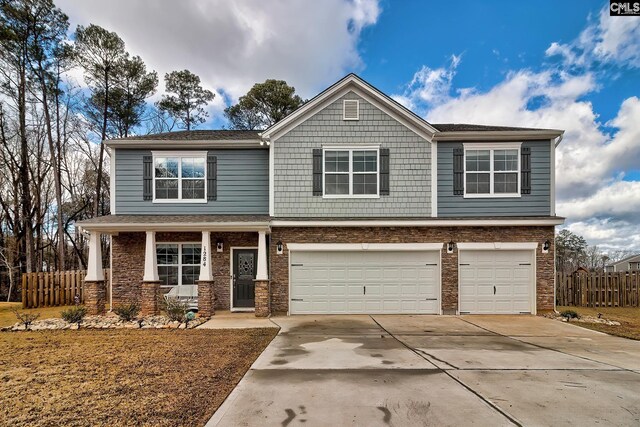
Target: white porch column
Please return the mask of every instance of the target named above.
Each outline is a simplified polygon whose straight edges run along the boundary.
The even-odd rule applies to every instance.
[[[199,279],[201,281],[211,281],[213,280],[211,264],[211,250],[210,231],[202,231],[202,238],[201,257]]]
[[[90,281],[95,282],[100,281],[104,281],[104,274],[102,264],[102,257],[101,248],[100,233],[92,231],[89,238],[89,249],[87,270],[87,274],[84,281]]]
[[[258,250],[257,269],[256,276],[256,280],[268,280],[267,261],[266,236],[264,231],[259,231]]]
[[[152,282],[159,281],[158,271],[157,267],[156,244],[155,235],[155,231],[146,231],[145,259],[144,274],[143,281],[148,281]]]

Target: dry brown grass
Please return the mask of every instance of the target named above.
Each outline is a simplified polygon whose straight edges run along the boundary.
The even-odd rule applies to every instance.
[[[18,302],[19,303],[9,302],[11,303],[4,302],[0,302],[0,327],[11,326],[18,322],[16,317],[12,310],[16,309],[22,312],[31,313],[40,315],[39,319],[56,318],[61,318],[61,312],[69,308],[69,306],[48,307],[32,309],[22,309],[22,304]]]
[[[574,324],[580,326],[618,336],[636,340],[640,340],[640,308],[605,308],[569,307],[556,307],[559,312],[566,310],[575,310],[580,316],[588,315],[597,317],[600,312],[604,318],[620,322],[620,325],[610,325],[590,323],[574,322]]]
[[[190,426],[204,425],[277,332],[273,329],[224,330],[197,330],[95,330],[0,333],[0,425],[25,426]]]

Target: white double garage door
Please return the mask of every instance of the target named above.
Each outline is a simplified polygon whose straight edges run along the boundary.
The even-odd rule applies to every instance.
[[[289,244],[290,275],[290,314],[441,314],[441,244]],[[532,312],[534,296],[534,250],[488,250],[461,250],[459,254],[459,312],[464,313],[492,313],[499,314]]]

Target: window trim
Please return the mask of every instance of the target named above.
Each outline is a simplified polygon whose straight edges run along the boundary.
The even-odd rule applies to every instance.
[[[153,194],[152,203],[164,204],[169,203],[208,203],[207,184],[207,151],[152,151],[152,186]],[[162,157],[175,157],[179,158],[178,171],[178,192],[179,198],[175,199],[156,199],[156,191],[155,160]],[[182,199],[182,180],[185,179],[181,177],[182,163],[182,158],[201,158],[204,160],[204,198],[200,199]],[[192,178],[185,178],[188,180]]]
[[[380,198],[380,146],[322,146],[322,195],[323,199],[375,199]],[[348,173],[349,177],[349,194],[325,194],[325,177],[327,172],[325,170],[325,155],[326,151],[345,151],[349,152],[349,172],[341,172],[343,174]],[[376,194],[353,194],[353,151],[375,151],[377,156],[376,177]],[[363,172],[367,174],[372,172]]]
[[[179,261],[177,265],[178,269],[178,284],[175,286],[183,286],[182,281],[182,269],[183,265],[188,266],[199,266],[201,269],[201,261],[196,264],[182,264],[182,245],[199,245],[202,251],[202,241],[187,241],[183,242],[167,241],[163,241],[161,242],[156,242],[156,265],[159,269],[159,267],[176,266],[176,264],[157,264],[157,249],[158,245],[178,245],[178,259]],[[169,289],[174,288],[174,286],[160,284],[160,288]],[[197,286],[197,283],[193,284]]]
[[[522,173],[521,156],[521,150],[522,143],[497,143],[493,144],[477,143],[463,143],[463,154],[463,179],[464,189],[463,198],[467,198],[471,199],[476,198],[521,198],[521,177]],[[517,171],[498,171],[497,173],[517,173],[517,186],[516,193],[495,193],[494,182],[494,176],[496,172],[494,169],[494,152],[497,150],[517,150]],[[488,150],[490,153],[490,171],[467,171],[466,167],[467,151],[474,151],[477,150]],[[467,173],[489,173],[490,179],[490,193],[467,193]]]

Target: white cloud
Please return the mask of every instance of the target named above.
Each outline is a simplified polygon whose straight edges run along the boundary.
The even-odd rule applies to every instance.
[[[622,220],[637,221],[640,214],[640,182],[636,181],[616,181],[599,189],[593,194],[583,197],[572,199],[566,199],[559,202],[557,206],[558,211],[565,215],[573,221],[584,221],[595,217],[603,219],[610,218],[616,218]]]
[[[442,67],[434,69],[424,66],[414,74],[412,80],[407,86],[403,95],[395,95],[394,99],[408,108],[415,110],[422,108],[425,105],[436,105],[441,104],[451,99],[450,95],[452,82],[461,59],[461,55],[451,55],[449,67]]]
[[[295,0],[268,2],[257,0],[236,1],[214,0],[207,1],[187,0],[176,1],[138,0],[83,1],[57,0],[57,5],[69,15],[73,25],[94,23],[116,32],[122,37],[131,53],[141,56],[149,68],[157,70],[161,78],[169,71],[186,68],[199,75],[207,89],[226,92],[233,100],[242,95],[255,83],[270,78],[283,79],[294,86],[303,97],[309,97],[350,70],[363,68],[363,63],[358,52],[358,42],[363,28],[375,24],[381,11],[377,0],[327,0],[320,2],[303,2]]]
[[[582,236],[587,240],[590,245],[598,245],[601,249],[608,250],[622,250],[637,251],[640,247],[640,236],[637,222],[629,221],[623,221],[608,219],[600,219],[595,218],[583,221],[578,221],[568,224],[566,228],[572,232]]]
[[[638,47],[640,40],[640,17],[623,17],[609,16],[609,11],[606,6],[600,12],[596,21],[588,25],[575,40],[565,44],[553,42],[545,52],[548,57],[557,56],[562,57],[564,64],[570,66],[587,67],[592,65],[596,62],[609,63],[614,63],[618,65],[636,68],[640,67],[640,51]]]

